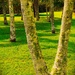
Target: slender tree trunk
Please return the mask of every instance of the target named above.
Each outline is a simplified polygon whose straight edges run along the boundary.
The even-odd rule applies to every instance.
[[[72,14],[73,8],[73,0],[64,0],[64,7],[62,19],[61,29],[60,34],[59,40],[58,49],[55,60],[51,73],[51,75],[67,75],[67,55],[68,43],[70,31],[71,25]]]
[[[21,20],[23,20],[23,16],[21,12]]]
[[[41,52],[38,40],[36,32],[36,29],[34,19],[32,7],[32,2],[29,0],[20,0],[21,2],[21,7],[23,15],[24,24],[27,38],[28,45],[32,58],[34,64],[35,72],[36,70],[36,75],[50,75],[48,72],[48,70],[45,62],[42,55],[42,52]]]
[[[48,12],[47,5],[47,1],[46,4],[46,10],[47,20],[48,22]]]
[[[6,16],[6,8],[5,1],[3,0],[2,2],[2,6],[4,18],[4,24],[7,25],[8,25],[7,19]]]
[[[23,16],[22,9],[21,10],[21,20],[23,20]]]
[[[52,33],[55,33],[55,29],[54,22],[54,0],[50,0],[50,11],[49,22],[51,22],[51,29]]]
[[[16,41],[15,28],[14,19],[14,15],[13,4],[13,0],[9,0],[9,8],[10,20],[10,40],[11,42],[15,42]]]
[[[39,0],[34,0],[33,6],[34,8],[34,17],[36,17],[37,22],[39,19]]]

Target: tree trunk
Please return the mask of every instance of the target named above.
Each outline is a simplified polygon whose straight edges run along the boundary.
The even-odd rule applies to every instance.
[[[71,25],[72,14],[73,8],[73,0],[64,0],[64,7],[62,19],[61,29],[60,34],[59,40],[58,49],[55,60],[51,73],[51,75],[67,75],[67,55],[68,43],[70,31]]]
[[[50,11],[49,22],[51,22],[51,29],[52,33],[55,33],[55,29],[54,22],[54,0],[50,0]]]
[[[46,3],[46,10],[47,22],[48,20],[48,13],[47,2]]]
[[[28,46],[31,54],[34,65],[35,71],[36,71],[36,75],[50,75],[48,72],[48,70],[45,62],[44,61],[43,57],[42,56],[42,52],[41,52],[38,40],[36,32],[36,29],[34,19],[32,7],[32,2],[29,0],[20,0],[21,2],[21,8],[23,15],[24,24],[26,33]]]
[[[33,6],[34,8],[34,17],[36,17],[37,22],[39,19],[39,0],[34,0]]]
[[[5,1],[3,0],[2,2],[2,6],[4,18],[4,24],[7,25],[8,25],[7,19],[6,16],[6,8]]]
[[[21,20],[23,20],[23,16],[21,12]]]
[[[15,42],[16,41],[15,30],[14,19],[14,15],[13,4],[13,0],[9,0],[9,8],[10,20],[10,40],[11,42]]]

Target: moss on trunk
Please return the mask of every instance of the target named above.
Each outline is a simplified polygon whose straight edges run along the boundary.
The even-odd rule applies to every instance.
[[[15,28],[14,19],[14,15],[13,4],[13,0],[9,0],[9,7],[10,19],[10,40],[11,42],[15,42],[16,41]]]
[[[23,14],[23,18],[24,22],[25,30],[26,33],[28,46],[31,54],[34,66],[36,73],[36,75],[50,75],[48,72],[48,70],[45,62],[43,58],[42,54],[38,40],[37,33],[36,35],[36,30],[34,18],[33,14],[32,3],[30,0],[20,0],[21,2],[21,9]]]
[[[67,75],[67,54],[68,44],[70,31],[71,25],[72,14],[73,8],[73,0],[64,0],[64,7],[62,19],[61,29],[60,34],[59,41],[58,48],[55,60],[51,73],[51,75]]]

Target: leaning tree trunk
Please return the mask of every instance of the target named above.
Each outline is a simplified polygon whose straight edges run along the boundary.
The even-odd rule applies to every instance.
[[[55,33],[55,29],[54,22],[54,0],[50,0],[50,11],[49,22],[51,22],[51,29],[52,33]]]
[[[11,42],[15,42],[16,41],[15,30],[14,19],[14,15],[13,4],[13,0],[9,0],[9,8],[10,20],[10,40]]]
[[[41,52],[38,40],[36,32],[36,29],[34,19],[32,7],[32,2],[29,0],[20,0],[21,2],[21,8],[23,15],[24,24],[27,38],[28,45],[32,58],[34,64],[35,72],[36,70],[36,75],[50,75],[48,72],[48,70],[45,62],[44,61],[43,57],[42,56],[42,52]]]
[[[4,3],[7,3],[3,0],[2,2],[2,6],[4,18],[4,24],[7,25],[8,25],[7,19],[6,16],[6,4]]]
[[[55,60],[54,65],[51,72],[51,75],[67,75],[67,55],[68,43],[70,31],[71,25],[72,14],[73,8],[73,0],[64,0],[64,7],[62,19],[61,29],[60,34],[59,40],[58,49]]]
[[[33,6],[34,8],[34,17],[36,17],[37,22],[39,19],[39,0],[34,0]]]

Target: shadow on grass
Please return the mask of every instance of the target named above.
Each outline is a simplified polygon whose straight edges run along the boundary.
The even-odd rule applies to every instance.
[[[0,45],[1,47],[17,46],[22,44],[27,44],[27,42],[26,42],[27,40],[26,40],[26,34],[25,34],[24,25],[23,22],[15,22],[15,25],[16,25],[16,38],[17,38],[17,42],[14,43],[10,43],[9,40],[6,41],[6,39],[9,39],[10,36],[10,28],[9,28],[9,25],[8,26],[3,25],[3,23],[1,22],[2,24],[0,26],[2,27],[0,28],[0,39],[1,41],[8,42],[8,44],[2,44]],[[38,36],[40,38],[40,41],[46,42],[49,43],[52,42],[52,43],[58,43],[58,40],[51,40],[47,38],[41,38],[41,37],[45,37],[46,36],[46,37],[53,36],[54,37],[54,36],[57,36],[60,31],[60,29],[58,29],[57,27],[60,26],[61,23],[61,19],[60,18],[55,18],[55,27],[56,27],[56,32],[59,32],[55,34],[51,34],[51,30],[50,29],[51,29],[51,27],[49,22],[44,22],[43,24],[42,22],[36,22],[36,28],[38,33]],[[75,35],[74,34],[71,34],[71,36],[75,37]],[[46,47],[46,48],[50,48],[50,47]],[[75,20],[72,21],[74,22]],[[41,33],[40,31],[42,31]],[[53,47],[54,48],[54,46]],[[40,33],[39,32],[40,32]],[[56,47],[55,48],[56,48]]]
[[[75,19],[72,19],[72,26],[75,27]]]
[[[39,30],[50,30],[51,26],[50,28],[50,23],[48,22],[43,22],[45,23],[39,22],[37,22],[36,25],[36,29]]]
[[[69,51],[67,52],[71,53],[75,53],[75,43],[71,42],[69,42],[68,49]]]
[[[40,22],[41,21],[37,22],[36,23],[36,29],[39,30],[44,30],[52,32],[51,31],[51,23],[46,21],[47,20]],[[61,24],[61,19],[59,18],[55,18],[54,24],[55,26],[56,32],[59,32],[60,29],[58,29],[58,26],[62,25]]]
[[[0,29],[0,39],[2,43],[3,41],[3,44],[0,44],[0,47],[6,47],[13,46],[17,46],[23,44],[27,44],[26,40],[25,29],[24,31],[24,26],[23,22],[15,22],[16,30],[16,39],[17,41],[16,42],[12,42],[11,44],[10,39],[10,26],[8,25],[9,26],[5,26],[3,23],[3,21],[0,21],[1,22]]]
[[[40,38],[40,40],[39,38],[40,42],[44,42],[43,46],[42,44],[42,49],[48,49],[53,48],[57,48],[56,45],[58,44],[58,40],[54,40],[46,38]]]
[[[71,37],[75,37],[75,34],[70,34]]]
[[[9,39],[10,37],[10,29],[8,24],[8,26],[2,25],[1,24],[2,27],[0,31],[1,37],[0,36],[1,41],[6,42],[4,44],[0,44],[0,47],[4,47],[17,46],[23,44],[27,44],[26,36],[24,28],[24,26],[23,22],[15,22],[16,28],[16,34],[17,42],[15,42],[11,43]],[[54,34],[50,34],[50,29],[51,27],[49,22],[43,22],[45,23],[37,22],[36,21],[36,26],[37,32],[40,30],[46,32],[44,33],[40,32],[42,33],[38,33],[38,37],[40,38],[40,41],[46,42],[51,43],[49,42],[57,43],[57,40],[51,40],[47,38],[41,38],[39,37],[43,37],[47,36],[45,37],[50,36],[56,36],[57,34],[58,33]],[[45,47],[43,48],[51,48],[47,46]],[[56,30],[59,32],[59,29]],[[2,22],[1,21],[1,23],[2,23]],[[51,45],[51,47],[52,47],[52,46]],[[54,46],[53,47],[54,49]]]
[[[9,38],[9,33],[10,35],[9,31],[10,33],[9,25],[5,26],[7,25],[2,24],[1,20],[0,23],[1,21],[0,28],[0,39],[1,41]]]
[[[6,41],[2,41],[6,44],[0,44],[0,47],[7,47],[18,46],[23,44],[27,44],[27,42],[25,41],[20,41],[12,42],[8,41],[10,42]]]

